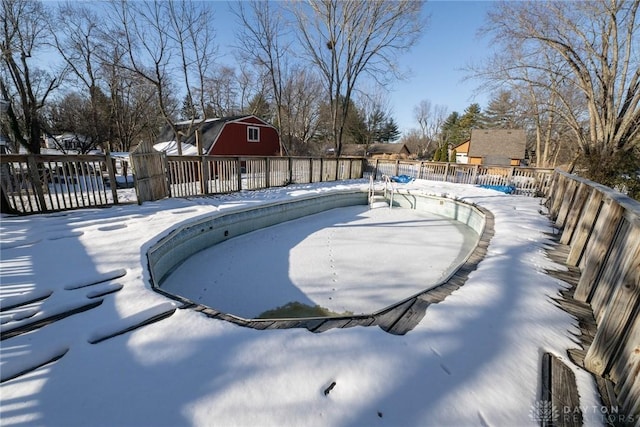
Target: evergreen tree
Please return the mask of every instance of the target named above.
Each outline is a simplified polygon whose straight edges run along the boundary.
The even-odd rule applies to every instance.
[[[444,123],[442,127],[442,131],[441,138],[444,142],[455,146],[464,141],[463,140],[462,129],[460,123],[461,119],[459,113],[454,111],[447,118]]]
[[[377,108],[367,114],[359,108],[355,108],[348,115],[346,124],[347,134],[347,141],[358,144],[389,143],[395,141],[401,136],[398,127],[393,118],[389,116],[382,109]]]
[[[454,150],[452,150],[449,160],[449,162],[456,163],[456,158],[457,152],[454,148]]]
[[[435,150],[433,161],[438,162],[444,162],[448,161],[447,152],[448,151],[446,142],[439,145],[439,147]]]
[[[354,108],[349,112],[345,124],[346,133],[345,136],[345,143],[365,144],[366,145],[373,143],[373,137],[369,129],[369,122],[364,118],[360,109]]]
[[[482,128],[483,118],[479,104],[475,103],[470,105],[465,109],[464,113],[460,119],[459,123],[460,129],[460,136],[462,138],[451,145],[456,146],[461,143],[470,138],[472,128],[473,129]]]
[[[504,90],[497,93],[490,101],[484,113],[484,123],[486,128],[511,129],[518,128],[517,111],[517,102],[512,96],[511,92]]]
[[[380,142],[389,143],[398,140],[401,134],[399,130],[397,125],[392,117],[389,117],[384,124],[381,130],[378,138]]]
[[[441,154],[440,146],[438,146],[438,147],[434,153],[433,159],[431,159],[435,162],[439,162],[440,160],[440,152]]]

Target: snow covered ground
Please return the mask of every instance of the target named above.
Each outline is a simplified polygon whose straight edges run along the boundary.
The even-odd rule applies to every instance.
[[[24,217],[3,217],[0,225],[2,334],[71,310],[78,312],[34,331],[0,341],[0,374],[4,380],[54,358],[59,360],[0,384],[0,420],[2,425],[90,426],[268,426],[513,426],[538,425],[534,408],[539,395],[541,354],[548,350],[567,362],[566,349],[576,346],[570,334],[578,331],[573,319],[548,301],[563,284],[543,273],[543,269],[562,268],[545,257],[544,248],[551,244],[545,233],[553,231],[538,199],[514,196],[466,185],[421,181],[399,186],[414,191],[462,199],[486,207],[495,215],[495,233],[486,256],[464,286],[437,305],[430,306],[419,326],[404,336],[390,335],[377,327],[337,329],[318,334],[302,329],[257,331],[212,319],[187,309],[175,309],[178,304],[150,290],[145,254],[149,247],[176,226],[221,210],[347,188],[366,188],[366,181],[288,186],[290,187],[188,200],[174,199],[142,204]],[[592,408],[599,404],[591,376],[575,367],[583,407]],[[114,334],[155,316],[165,319],[111,338]],[[592,411],[584,412],[586,425],[600,425],[600,417]],[[259,282],[265,272],[251,269]],[[274,241],[274,252],[286,250]],[[384,241],[375,243],[384,251]]]

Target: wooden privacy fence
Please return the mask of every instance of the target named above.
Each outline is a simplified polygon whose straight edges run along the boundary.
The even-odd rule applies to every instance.
[[[513,194],[519,194],[531,196],[541,196],[547,193],[551,179],[553,169],[522,167],[512,167],[475,165],[424,161],[369,159],[367,163],[365,175],[372,174],[378,180],[384,175],[392,176],[407,175],[417,179],[422,179],[464,184],[502,186],[511,186],[514,190]]]
[[[555,171],[548,199],[550,217],[561,230],[560,245],[566,245],[566,265],[579,271],[573,295],[576,304],[584,304],[592,310],[596,333],[587,333],[587,344],[581,357],[584,367],[594,374],[610,382],[620,408],[638,420],[640,416],[640,203],[599,184],[563,172]]]
[[[113,163],[109,155],[30,155],[7,154],[0,156],[0,186],[2,193],[2,210],[23,214],[102,206],[118,203]]]

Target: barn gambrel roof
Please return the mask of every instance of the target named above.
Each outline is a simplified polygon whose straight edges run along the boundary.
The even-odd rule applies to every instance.
[[[200,137],[204,153],[208,153],[217,140],[225,126],[229,123],[238,122],[242,122],[250,118],[257,119],[260,123],[244,123],[249,126],[263,126],[274,127],[257,116],[251,115],[238,115],[219,118],[214,118],[202,120],[185,121],[174,123],[178,131],[187,132],[189,133],[181,139],[183,143],[196,146],[196,138],[195,134],[196,130],[200,130]],[[160,135],[159,142],[171,141],[175,139],[170,126],[167,126]]]

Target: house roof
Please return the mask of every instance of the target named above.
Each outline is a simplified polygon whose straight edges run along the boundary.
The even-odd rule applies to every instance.
[[[370,145],[358,144],[347,144],[343,145],[341,154],[345,156],[368,156],[380,154],[410,154],[410,151],[405,143],[379,143]]]
[[[179,133],[181,131],[185,132],[189,130],[189,134],[181,141],[185,144],[189,144],[196,147],[195,134],[196,129],[200,129],[200,135],[204,153],[208,153],[218,138],[224,127],[227,123],[234,122],[240,122],[248,118],[254,118],[260,121],[263,125],[270,126],[267,122],[253,115],[238,115],[219,118],[215,118],[204,120],[185,121],[174,123]],[[159,142],[173,141],[175,137],[170,126],[166,126],[158,139]],[[249,123],[254,126],[260,126],[259,124]]]
[[[525,159],[526,141],[526,137],[524,129],[473,129],[471,132],[471,141],[468,156],[473,157],[496,158],[521,159]]]
[[[381,154],[410,154],[408,147],[403,143],[379,143],[377,144],[373,144],[368,147],[367,152],[368,155]]]
[[[164,152],[168,155],[178,155],[177,141],[173,140],[171,141],[161,142],[153,145],[155,150]],[[198,155],[196,147],[192,145],[182,142],[181,147],[182,155]]]
[[[468,139],[453,147],[453,149],[459,152],[466,152],[467,151],[462,150],[459,150],[459,148],[465,145],[470,143],[470,140]],[[466,149],[468,152],[468,147],[466,147]]]
[[[342,150],[341,154],[344,156],[357,156],[364,157],[366,153],[365,153],[367,146],[363,144],[344,144],[342,148]]]

